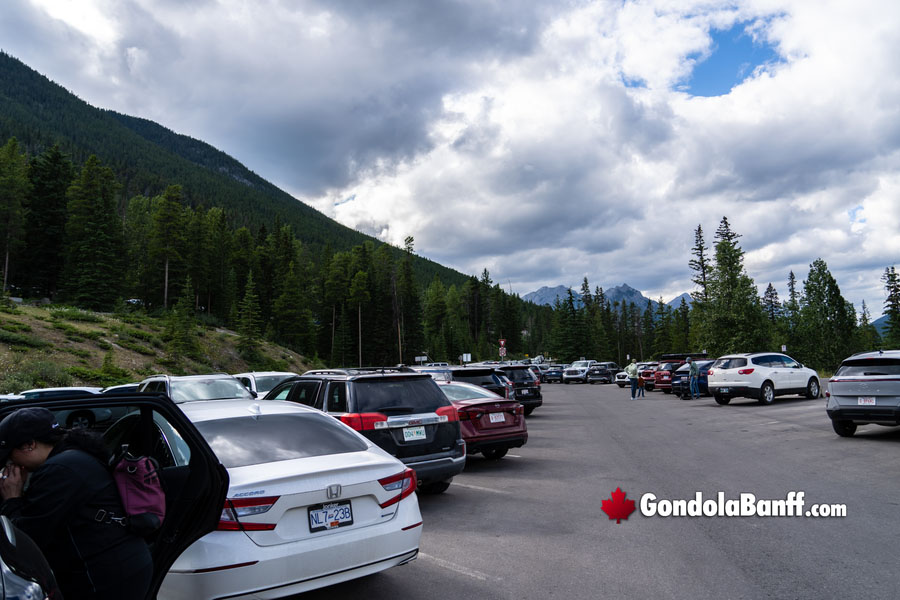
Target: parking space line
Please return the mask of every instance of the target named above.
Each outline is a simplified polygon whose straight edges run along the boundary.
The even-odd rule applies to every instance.
[[[435,562],[437,565],[460,574],[482,581],[493,580],[502,581],[502,578],[487,575],[476,570],[467,568],[449,561],[435,557],[419,551],[418,556],[419,558],[423,558]]]
[[[453,484],[454,487],[460,487],[485,492],[489,492],[499,494],[510,494],[510,492],[489,488],[468,484],[456,483],[455,481]]]

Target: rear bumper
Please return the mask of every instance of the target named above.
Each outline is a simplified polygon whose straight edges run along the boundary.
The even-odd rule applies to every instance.
[[[476,438],[466,438],[467,452],[471,454],[482,452],[485,450],[521,447],[526,444],[528,437],[527,432],[520,432],[513,434],[507,433],[488,436],[484,435]]]
[[[760,395],[760,389],[742,385],[735,386],[724,383],[708,383],[708,389],[709,393],[715,395],[719,395],[730,398],[739,397],[744,397],[748,398],[759,399]],[[722,391],[727,389],[727,391]]]
[[[417,557],[422,528],[417,498],[413,496],[400,502],[395,518],[387,522],[354,530],[326,532],[309,538],[271,546],[257,546],[243,532],[219,531],[211,532],[190,546],[176,561],[163,581],[158,598],[168,600],[203,600],[226,599],[233,600],[281,598],[365,576],[408,562]],[[246,565],[233,568],[221,568],[238,564]]]
[[[432,455],[424,457],[409,457],[400,459],[405,465],[415,470],[418,482],[422,485],[435,482],[447,480],[462,472],[465,466],[466,454],[466,445],[464,441],[453,452],[439,457]]]
[[[843,406],[830,403],[826,410],[829,417],[834,421],[851,421],[859,424],[874,423],[888,425],[900,425],[900,407],[896,406]]]

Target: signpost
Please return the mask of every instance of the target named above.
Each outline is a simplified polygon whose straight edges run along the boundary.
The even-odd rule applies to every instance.
[[[415,358],[415,362],[418,363],[423,363],[428,361],[428,357],[426,356],[416,356]]]
[[[499,348],[499,356],[501,357],[505,357],[506,355],[506,349],[505,345],[506,341],[505,339],[500,339],[499,342],[500,347]]]

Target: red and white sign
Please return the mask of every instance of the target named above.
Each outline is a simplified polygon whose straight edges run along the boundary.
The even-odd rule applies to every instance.
[[[503,348],[505,347],[506,340],[504,339],[500,339],[499,342],[500,347]]]

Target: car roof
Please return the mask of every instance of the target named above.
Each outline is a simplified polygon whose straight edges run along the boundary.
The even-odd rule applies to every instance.
[[[297,413],[306,413],[325,414],[320,411],[297,403],[277,400],[236,399],[232,400],[190,400],[178,404],[179,408],[185,413],[192,422],[197,422],[246,416]]]
[[[295,376],[299,374],[293,372],[271,371],[252,371],[241,373],[231,375],[235,377],[246,376],[282,376],[280,375],[289,376]]]
[[[891,358],[896,358],[900,357],[900,350],[880,350],[876,351],[868,351],[856,353],[844,359],[844,361],[848,360],[871,359],[886,357]]]
[[[165,378],[169,380],[188,380],[211,379],[234,379],[233,375],[225,373],[211,373],[209,374],[183,375],[157,374],[147,377],[144,381],[159,378]]]
[[[81,392],[98,393],[102,388],[98,387],[78,386],[72,386],[68,387],[37,388],[23,391],[18,394],[23,395],[27,393],[46,392],[68,391],[73,392]]]

